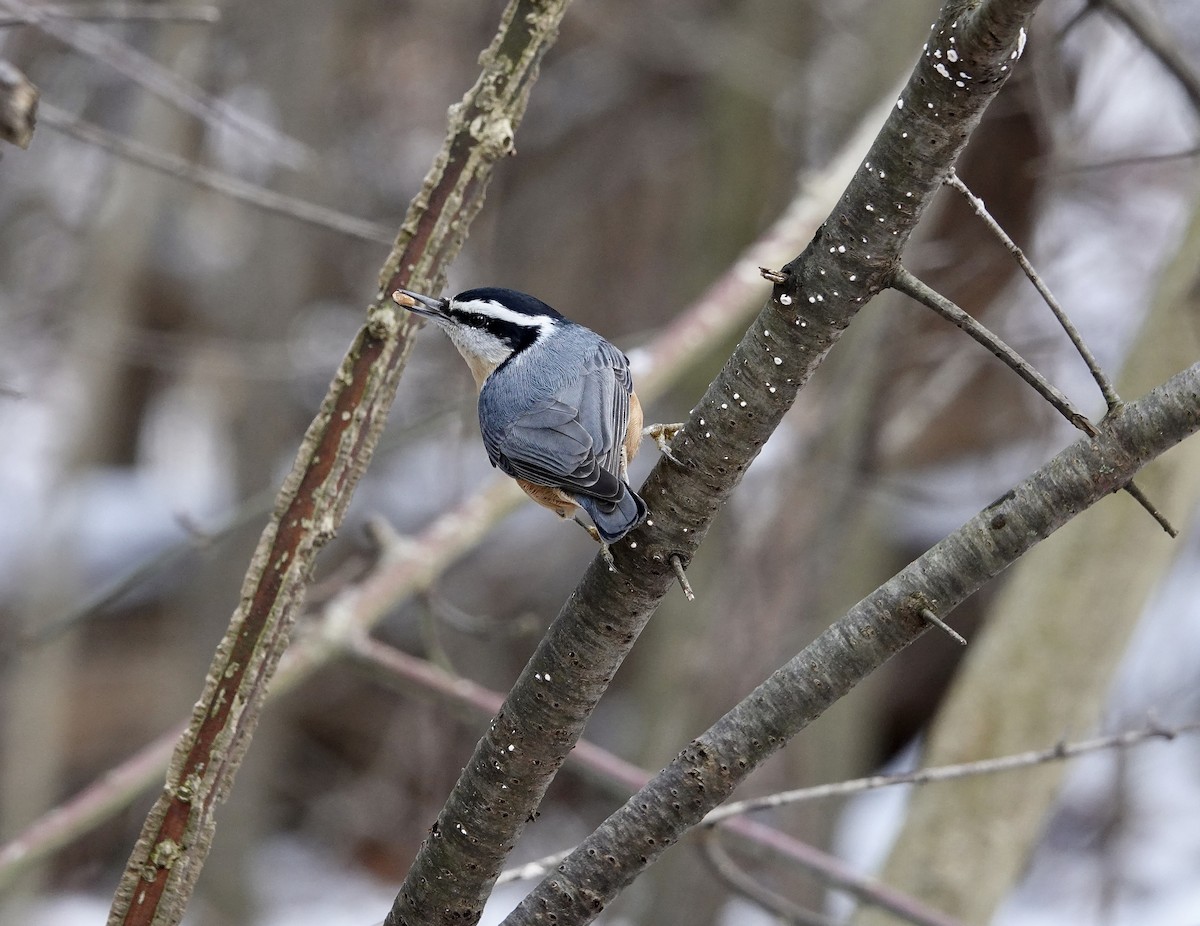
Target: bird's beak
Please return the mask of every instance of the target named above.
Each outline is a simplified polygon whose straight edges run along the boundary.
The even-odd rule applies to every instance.
[[[400,306],[416,314],[433,319],[446,319],[446,311],[449,305],[449,299],[438,299],[414,292],[402,289],[398,289],[392,293],[392,300]]]

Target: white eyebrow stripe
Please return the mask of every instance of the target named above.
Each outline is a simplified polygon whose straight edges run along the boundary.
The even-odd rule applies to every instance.
[[[456,301],[452,303],[453,307],[461,311],[468,312],[491,317],[501,321],[524,327],[541,329],[541,334],[547,334],[554,326],[555,320],[545,315],[537,315],[533,316],[516,312],[490,300],[470,300],[462,302]]]

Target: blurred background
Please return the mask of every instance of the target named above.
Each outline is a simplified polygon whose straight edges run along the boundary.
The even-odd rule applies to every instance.
[[[473,82],[504,5],[494,0],[262,0],[211,5],[147,4],[146,10],[191,10],[192,21],[55,20],[118,40],[273,132],[266,143],[229,119],[207,124],[151,95],[110,64],[32,26],[4,22],[0,50],[40,88],[44,114],[29,151],[4,148],[0,179],[0,844],[187,717],[238,596],[243,572],[278,485],[371,296],[390,240],[442,140],[446,110]],[[908,73],[940,4],[931,1],[591,0],[573,5],[463,254],[451,270],[450,291],[492,284],[527,290],[610,338],[633,356],[725,271]],[[698,601],[668,596],[588,728],[588,739],[653,771],[856,601],[1075,437],[983,350],[920,307],[887,297],[866,307],[759,458],[689,571]],[[1116,16],[1081,1],[1047,0],[1019,69],[970,145],[958,171],[1034,261],[1106,368],[1117,376],[1157,305],[1178,313],[1142,357],[1200,356],[1194,260],[1164,271],[1194,240],[1198,95]],[[194,924],[377,923],[486,721],[446,701],[335,659],[269,705],[219,827],[189,920]],[[996,916],[1001,923],[1200,923],[1200,752],[1193,737],[1077,762],[1047,823],[1032,868]],[[378,637],[495,690],[505,691],[596,550],[584,532],[525,506],[504,519],[421,595],[394,602]],[[323,554],[310,601],[312,611],[371,567],[378,554],[363,525],[378,518],[409,536],[493,479],[478,437],[471,376],[443,336],[422,332],[381,445],[340,536]],[[1200,720],[1200,540],[1191,525],[1200,486],[1155,499],[1185,533],[1174,545],[1158,534],[1119,564],[1096,556],[1050,578],[1069,587],[1126,566],[1145,578],[1144,602],[1094,607],[1080,629],[1125,651],[1113,683],[1100,659],[1093,722],[1053,736]],[[843,700],[758,773],[740,797],[860,775],[912,756],[962,655],[946,636],[929,634]],[[999,332],[1095,419],[1105,406],[1082,365],[1006,252],[947,190],[905,256],[909,267]],[[154,792],[149,788],[0,889],[0,920],[33,924],[99,923]],[[606,923],[752,924],[778,922],[712,874],[696,842],[680,845],[605,914]],[[878,863],[903,813],[899,794],[804,804],[770,814],[771,825],[865,865]],[[81,141],[79,123],[361,220],[336,227],[265,211]],[[622,800],[618,790],[566,768],[513,857],[525,861],[574,844]],[[734,343],[729,338],[706,342],[648,410],[648,420],[681,421]],[[736,845],[740,865],[795,903],[843,917],[845,909],[785,861]],[[1142,10],[1193,74],[1200,69],[1200,9],[1185,0],[1163,0]],[[997,591],[991,588],[954,615],[954,625],[977,641]],[[766,283],[736,292],[730,313],[755,312],[767,295]],[[1186,361],[1117,380],[1152,386]],[[497,892],[497,916],[521,896],[519,884]],[[633,470],[637,484],[654,460],[647,450]]]

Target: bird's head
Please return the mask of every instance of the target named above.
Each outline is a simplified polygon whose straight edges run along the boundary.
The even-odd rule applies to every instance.
[[[465,291],[451,298],[435,298],[400,288],[391,297],[400,306],[439,325],[447,334],[469,365],[479,386],[500,365],[552,334],[557,327],[568,323],[561,314],[534,297],[514,290],[498,288],[479,288]]]

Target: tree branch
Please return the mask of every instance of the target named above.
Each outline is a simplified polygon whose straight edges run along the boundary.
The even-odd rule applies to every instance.
[[[1057,762],[1095,752],[1128,748],[1154,740],[1170,740],[1200,731],[1200,722],[1174,727],[1166,727],[1156,724],[1147,727],[1070,743],[1064,741],[1046,749],[1029,751],[993,758],[920,769],[908,772],[877,775],[780,792],[762,797],[725,804],[708,814],[703,822],[706,827],[735,816],[807,801],[849,796],[894,785],[919,785],[1016,770],[1052,762]]]
[[[281,215],[353,237],[378,243],[391,244],[395,237],[387,227],[273,191],[190,161],[177,155],[157,150],[131,139],[122,137],[79,119],[56,107],[43,104],[39,114],[44,124],[77,140],[103,149],[125,160],[189,182],[270,213]]]
[[[963,196],[970,207],[1015,259],[1022,270],[1041,296],[1083,360],[1104,398],[1108,409],[1116,407],[1120,402],[1120,398],[1111,382],[1074,324],[1022,250],[991,215],[980,197],[976,197],[956,173],[951,171],[946,180],[947,185]]]
[[[862,305],[888,283],[906,241],[1023,48],[1026,24],[1038,0],[975,3],[951,0],[944,7],[925,51],[858,173],[806,251],[783,269],[786,276],[671,445],[682,465],[658,463],[642,490],[652,518],[613,549],[615,573],[596,558],[544,637],[460,777],[416,859],[385,922],[388,926],[475,923],[503,862],[621,662],[675,579],[672,556],[688,564],[716,515],[808,379]],[[581,908],[596,913],[590,898],[580,897]]]
[[[520,122],[541,57],[553,41],[566,1],[511,0],[495,39],[482,58],[483,70],[478,82],[451,112],[446,144],[412,205],[381,274],[381,289],[304,439],[294,465],[280,491],[273,516],[260,539],[242,588],[241,602],[216,653],[187,733],[178,743],[162,793],[148,817],[115,896],[108,924],[174,924],[181,918],[214,833],[214,807],[225,798],[248,744],[271,678],[288,639],[318,550],[335,534],[383,427],[416,329],[409,318],[401,319],[386,293],[401,285],[440,289],[447,263],[457,254],[470,223],[478,211],[495,161],[511,150],[513,128]]]
[[[226,125],[271,153],[276,160],[295,166],[309,159],[311,153],[306,145],[221,100],[216,99],[194,84],[96,26],[70,19],[55,18],[25,0],[0,0],[0,7],[81,53],[100,60],[153,94],[211,125]]]
[[[893,288],[937,313],[941,317],[953,324],[1003,362],[1074,427],[1086,434],[1096,434],[1095,425],[1071,403],[1069,399],[1010,346],[980,322],[952,301],[925,284],[904,267],[898,267],[892,279]]]
[[[555,923],[561,926],[590,922],[616,895],[730,793],[760,764],[866,676],[929,629],[918,611],[927,607],[944,616],[1001,571],[1080,512],[1126,484],[1142,466],[1200,428],[1200,362],[1104,420],[1096,437],[1081,439],[939,543],[857,605],[687,747],[656,778],[605,821],[504,922],[506,926]]]

